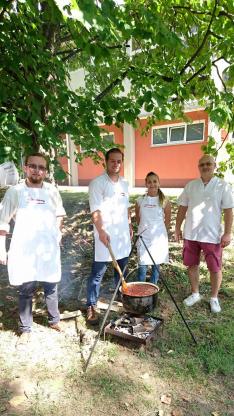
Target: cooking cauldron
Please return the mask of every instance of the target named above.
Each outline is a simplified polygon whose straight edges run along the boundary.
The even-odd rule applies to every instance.
[[[131,282],[127,284],[127,292],[124,292],[121,286],[120,291],[122,295],[122,300],[123,306],[125,311],[135,314],[141,315],[142,314],[148,313],[155,309],[157,302],[159,288],[155,284],[143,282]]]

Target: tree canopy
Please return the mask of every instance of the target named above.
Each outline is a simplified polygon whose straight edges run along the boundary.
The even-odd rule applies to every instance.
[[[233,59],[234,33],[233,29],[234,7],[232,0],[173,0],[125,0],[121,5],[112,0],[71,0],[67,2],[63,0],[0,0],[0,37],[1,53],[0,62],[1,74],[0,119],[1,123],[0,140],[0,161],[10,155],[15,160],[30,149],[38,150],[39,146],[49,152],[54,149],[56,157],[66,153],[62,134],[69,133],[77,145],[81,145],[85,151],[78,158],[90,155],[95,159],[98,154],[91,149],[104,150],[108,145],[101,136],[98,123],[122,125],[124,121],[136,125],[141,108],[150,113],[149,126],[160,120],[167,120],[183,117],[184,102],[195,100],[208,111],[211,120],[220,128],[224,128],[229,132],[234,130],[233,99],[234,68]],[[70,70],[85,68],[85,87],[72,92],[69,88]],[[211,140],[205,151],[216,152],[215,145]],[[230,164],[234,158],[233,146],[229,145]],[[222,88],[218,88],[213,77],[214,72]],[[219,63],[225,63],[225,71],[221,72]]]

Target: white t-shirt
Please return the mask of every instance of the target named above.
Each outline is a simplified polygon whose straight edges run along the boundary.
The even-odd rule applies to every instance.
[[[8,224],[11,218],[14,218],[15,224],[9,251],[8,252],[8,271],[10,283],[16,285],[31,281],[41,281],[53,283],[58,282],[61,277],[60,250],[59,242],[60,240],[60,231],[57,224],[57,216],[65,216],[65,213],[60,195],[57,189],[51,184],[44,182],[42,188],[28,188],[24,182],[10,188],[6,193],[0,207],[0,230],[9,230]]]
[[[184,231],[184,238],[190,240],[202,242],[207,242],[216,244],[220,242],[222,233],[221,216],[223,209],[233,208],[234,204],[231,186],[221,179],[217,177],[213,177],[206,186],[200,178],[189,182],[185,187],[178,199],[178,205],[184,206],[188,207],[185,220]]]
[[[130,234],[129,230],[128,215],[129,202],[128,183],[124,178],[120,177],[117,182],[113,182],[105,172],[90,182],[89,189],[89,201],[91,213],[100,210],[105,231],[110,235],[110,242],[114,255],[117,260],[128,256],[130,252],[131,248]],[[96,227],[94,225],[95,249],[95,261],[111,261],[111,257],[108,250],[100,240]]]

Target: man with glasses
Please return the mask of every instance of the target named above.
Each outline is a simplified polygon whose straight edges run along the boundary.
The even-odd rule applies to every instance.
[[[175,237],[176,241],[180,241],[181,235],[181,225],[185,218],[184,234],[183,262],[188,268],[188,273],[192,290],[192,294],[183,301],[186,306],[192,306],[201,300],[201,296],[199,292],[199,272],[200,254],[202,250],[210,273],[211,290],[210,307],[212,312],[217,313],[221,311],[218,295],[222,279],[222,250],[231,243],[231,232],[233,217],[232,208],[234,205],[231,187],[224,181],[214,175],[216,165],[213,157],[209,155],[204,155],[199,161],[198,166],[200,173],[200,178],[189,182],[184,189],[178,200],[179,207],[176,220]],[[222,213],[223,211],[224,229],[222,227]]]
[[[58,307],[57,285],[61,277],[60,246],[62,220],[65,213],[60,195],[56,187],[44,181],[48,170],[48,163],[46,157],[38,152],[26,157],[24,168],[26,180],[8,189],[0,206],[0,264],[7,264],[10,284],[19,287],[19,328],[21,343],[27,342],[31,331],[32,321],[32,300],[38,281],[43,286],[48,313],[49,326],[56,331],[62,331],[59,325],[60,317]],[[9,251],[6,254],[6,235],[9,231],[9,222],[13,218],[15,222],[14,228]]]

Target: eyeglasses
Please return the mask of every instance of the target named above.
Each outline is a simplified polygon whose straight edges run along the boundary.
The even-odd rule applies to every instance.
[[[28,166],[30,170],[34,170],[35,171],[37,170],[41,172],[46,172],[47,168],[45,166],[41,165],[31,164],[27,164],[27,166]]]
[[[201,163],[200,162],[199,167],[209,166],[212,166],[214,164],[211,162],[203,162],[205,163]]]

